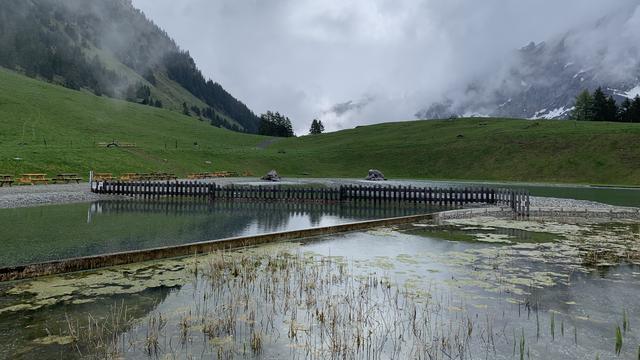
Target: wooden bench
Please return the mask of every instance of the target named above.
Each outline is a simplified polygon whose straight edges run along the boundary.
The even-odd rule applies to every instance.
[[[0,187],[4,186],[6,184],[10,186],[15,182],[12,175],[2,174],[0,174]]]
[[[73,181],[74,181],[78,184],[83,180],[82,178],[77,175],[79,174],[71,173],[62,173],[64,174],[59,174],[54,178],[52,180],[53,183],[61,183],[63,182],[67,184]]]
[[[93,181],[110,181],[114,179],[112,173],[94,173],[93,177]]]
[[[22,174],[22,177],[17,181],[21,184],[27,185],[42,184],[48,184],[49,180],[49,179],[46,178],[46,174],[38,174],[32,173],[34,174],[28,173],[30,174]]]

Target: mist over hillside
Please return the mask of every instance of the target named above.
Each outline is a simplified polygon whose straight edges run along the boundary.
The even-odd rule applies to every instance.
[[[565,77],[559,78],[563,66],[572,61],[576,69],[566,68],[569,80],[582,69],[581,63],[600,66],[599,62],[586,59],[604,51],[614,50],[602,65],[610,69],[622,69],[626,59],[639,58],[629,48],[638,43],[636,17],[638,0],[526,0],[516,1],[494,0],[479,1],[467,0],[442,1],[438,0],[356,0],[347,2],[338,0],[280,0],[253,2],[226,0],[209,1],[133,0],[134,4],[171,33],[179,44],[189,49],[206,74],[219,74],[221,82],[258,111],[279,110],[291,118],[298,133],[306,132],[313,118],[319,118],[329,131],[368,124],[423,117],[432,104],[444,104],[445,110],[439,113],[499,114],[531,117],[547,107],[545,115],[567,104],[543,93],[565,82]],[[538,47],[543,41],[548,52],[565,36],[572,33],[566,43],[569,51],[587,55],[566,56],[573,59],[547,72],[545,56],[519,60],[526,51],[517,51],[533,41]],[[519,94],[528,87],[539,99],[530,104],[519,102]],[[513,105],[499,113],[497,108],[512,98]],[[599,19],[616,18],[598,26]],[[567,98],[574,98],[573,89],[568,89]],[[625,86],[618,86],[622,92],[630,89]],[[523,78],[528,86],[520,85]]]
[[[498,116],[507,117],[561,119],[568,117],[574,104],[576,95],[583,90],[592,90],[601,87],[619,102],[626,98],[633,98],[640,93],[640,5],[634,5],[623,11],[613,13],[543,42],[533,42],[513,53],[497,71],[479,76],[463,87],[444,94],[441,100],[416,113],[418,118],[445,118],[453,116]]]
[[[181,112],[209,121],[214,125],[256,133],[259,120],[251,110],[224,90],[222,86],[204,77],[189,54],[181,49],[169,35],[150,20],[128,0],[24,0],[20,1],[6,1],[0,8],[0,65],[39,79],[59,84],[72,89],[90,91],[99,96],[113,97]]]

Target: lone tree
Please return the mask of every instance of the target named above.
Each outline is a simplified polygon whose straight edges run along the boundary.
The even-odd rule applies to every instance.
[[[312,122],[309,133],[313,135],[318,134],[320,134],[324,132],[324,126],[320,120],[314,119]]]

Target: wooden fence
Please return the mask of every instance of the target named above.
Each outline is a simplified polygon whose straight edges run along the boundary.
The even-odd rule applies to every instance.
[[[379,186],[346,185],[330,188],[323,187],[311,188],[280,186],[243,186],[233,185],[221,186],[214,183],[191,181],[144,182],[102,181],[91,183],[91,191],[99,194],[122,195],[147,199],[160,198],[184,198],[205,199],[212,202],[218,199],[230,200],[293,201],[341,202],[350,201],[354,202],[363,201],[382,203],[403,203],[428,204],[444,206],[460,206],[468,204],[508,205],[517,216],[527,216],[529,212],[529,193],[521,190],[484,188],[443,188],[400,186]]]

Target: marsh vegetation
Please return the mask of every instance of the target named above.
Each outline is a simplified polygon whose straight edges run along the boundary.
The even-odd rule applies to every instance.
[[[0,324],[16,323],[12,330],[3,330],[2,336],[13,351],[27,354],[65,352],[80,358],[233,358],[462,359],[637,358],[640,335],[634,320],[640,312],[640,305],[630,300],[640,295],[638,259],[640,232],[637,224],[587,224],[543,223],[485,218],[418,224],[214,253],[204,256],[140,264],[3,285],[0,306]]]

